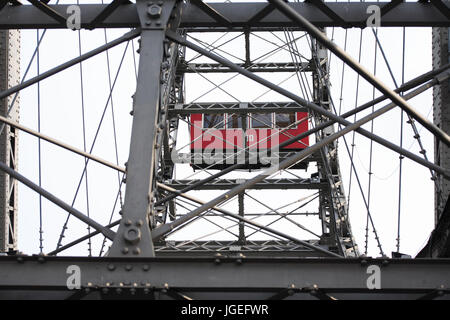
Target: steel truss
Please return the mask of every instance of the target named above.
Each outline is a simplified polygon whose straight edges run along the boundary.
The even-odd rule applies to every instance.
[[[290,3],[275,0],[268,3],[217,3],[137,0],[135,4],[116,0],[104,5],[81,5],[81,28],[137,28],[117,39],[19,85],[2,88],[0,98],[5,98],[52,75],[116,45],[140,36],[138,81],[131,114],[133,118],[129,157],[125,169],[110,163],[2,118],[11,130],[22,130],[126,174],[126,194],[121,219],[106,226],[102,226],[23,177],[5,160],[0,163],[0,169],[97,230],[48,254],[53,255],[100,233],[113,242],[105,258],[1,256],[0,297],[28,297],[31,290],[44,296],[62,298],[104,298],[136,296],[153,299],[222,297],[225,291],[232,298],[352,298],[356,297],[375,298],[396,297],[419,298],[447,297],[449,290],[448,260],[377,260],[361,258],[350,228],[347,203],[339,166],[336,140],[349,132],[356,131],[382,145],[427,167],[444,180],[450,177],[450,169],[430,162],[360,127],[398,105],[433,134],[442,145],[449,145],[449,134],[425,119],[408,105],[407,100],[435,85],[448,81],[448,65],[439,64],[432,72],[421,76],[395,90],[388,88],[332,43],[323,33],[325,27],[366,27],[367,6],[378,3],[342,3],[314,2]],[[302,151],[282,153],[277,168],[270,167],[248,180],[224,178],[227,173],[248,167],[241,164],[223,167],[220,171],[202,179],[176,179],[173,155],[177,150],[178,131],[181,121],[189,122],[189,114],[237,114],[305,111],[312,116],[313,128],[297,137],[290,137],[285,146],[314,133],[317,143]],[[185,74],[232,73],[245,76],[284,96],[294,102],[237,102],[185,103]],[[332,109],[329,93],[328,49],[333,52],[381,91],[384,95],[341,116]],[[312,37],[310,61],[270,62],[250,61],[250,32],[281,31],[307,30]],[[66,28],[67,5],[50,5],[43,1],[28,1],[33,5],[23,5],[18,1],[9,1],[0,8],[0,29]],[[449,26],[448,1],[409,3],[393,1],[382,5],[382,26]],[[273,208],[248,194],[249,189],[317,189],[319,202],[318,212],[306,213],[297,208],[288,212]],[[213,49],[192,43],[186,36],[193,32],[225,32],[244,32],[246,57],[244,63],[234,63],[215,53]],[[312,74],[313,94],[310,102],[258,76],[258,72],[291,72]],[[263,214],[249,214],[243,203],[249,199],[256,201],[275,215],[316,236],[314,240],[303,240],[255,220]],[[198,220],[205,220],[236,237],[235,241],[193,239],[186,241],[172,241],[170,236]],[[270,178],[275,172],[305,167],[312,162],[317,163],[317,172],[310,177]],[[68,265],[78,265],[82,272],[82,289],[71,293],[66,286]],[[309,215],[320,218],[322,233],[318,235],[291,218],[296,215]],[[368,265],[382,268],[381,289],[373,291],[368,289]],[[186,193],[193,190],[228,190],[212,200],[203,201]],[[346,118],[387,99],[385,106],[353,123]],[[215,63],[193,63],[186,60],[186,47],[212,59]],[[208,218],[220,217],[237,223],[238,234]],[[266,241],[248,239],[247,228],[273,238]],[[238,197],[238,212],[233,212],[222,205]],[[274,269],[279,270],[280,277],[273,277]],[[397,94],[414,89],[403,97]]]

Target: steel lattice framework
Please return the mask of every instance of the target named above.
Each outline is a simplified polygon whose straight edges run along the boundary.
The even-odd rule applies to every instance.
[[[340,169],[337,139],[353,131],[428,168],[436,182],[438,221],[448,196],[450,172],[448,165],[449,130],[448,55],[443,44],[450,25],[449,1],[339,3],[318,1],[292,2],[277,0],[237,3],[206,3],[200,0],[188,1],[115,0],[107,4],[80,4],[81,28],[91,30],[97,28],[132,28],[121,37],[28,80],[19,83],[17,68],[1,72],[10,76],[0,84],[1,119],[6,128],[1,137],[0,186],[0,252],[10,252],[0,258],[0,297],[19,297],[86,298],[141,297],[152,299],[254,298],[258,299],[311,298],[382,298],[391,297],[424,298],[448,297],[450,290],[450,259],[374,259],[364,257],[354,240],[348,214],[348,204]],[[13,98],[19,91],[115,46],[139,37],[140,58],[132,111],[133,117],[129,157],[124,168],[18,124],[18,99]],[[298,136],[290,136],[284,147],[313,134],[315,143],[299,152],[271,152],[280,160],[277,166],[267,167],[249,179],[224,178],[227,173],[249,169],[246,163],[209,167],[218,171],[204,178],[177,179],[175,174],[178,132],[183,122],[189,122],[189,114],[232,114],[243,119],[250,114],[300,112],[309,111],[311,128]],[[19,129],[113,169],[124,175],[126,186],[121,218],[105,226],[54,196],[19,173],[17,169],[17,133]],[[433,62],[433,70],[391,90],[327,37],[325,27],[366,28],[368,7],[381,4],[381,26],[434,26],[440,52]],[[26,256],[18,254],[15,232],[17,221],[17,181],[24,184],[94,229],[87,235],[57,248],[46,256]],[[305,230],[292,216],[308,216],[319,218],[322,232],[313,239],[301,239],[269,225],[256,222],[253,217],[263,214],[248,212],[244,202],[250,197],[246,190],[317,190],[318,212],[301,212],[301,206],[285,215],[261,202],[269,211],[266,215],[280,216]],[[233,72],[242,75],[285,97],[288,101],[187,103],[185,89],[188,74],[221,74]],[[436,163],[429,162],[425,154],[419,156],[362,128],[364,124],[396,107],[405,111],[411,123],[418,122],[435,136]],[[0,29],[67,29],[68,6],[35,0],[26,3],[15,0],[0,3]],[[287,30],[305,31],[311,36],[310,59],[279,62],[255,62],[251,60],[249,40],[251,32],[270,32]],[[383,95],[344,114],[337,113],[331,100],[328,57],[331,51]],[[237,223],[238,231],[233,240],[206,240],[174,241],[169,237],[198,219],[226,218]],[[240,32],[245,36],[245,61],[238,63],[230,61],[210,48],[203,47],[189,40],[189,33]],[[312,79],[312,94],[309,100],[266,80],[260,74],[283,72],[309,75]],[[57,254],[99,234],[111,241],[111,246],[104,257],[64,257]],[[407,101],[431,87],[435,87],[435,120],[433,124],[412,108]],[[7,43],[8,58],[0,51],[0,67],[12,67],[11,53],[18,49],[18,32],[1,30],[2,43]],[[81,289],[72,291],[67,288],[67,266],[77,265],[82,273]],[[314,162],[318,169],[309,177],[296,176],[273,178],[274,172],[305,168]],[[372,291],[366,283],[373,267],[381,271],[381,287]],[[199,200],[188,191],[222,190],[220,195],[208,201]],[[387,104],[352,123],[350,117],[383,101]],[[214,62],[192,63],[186,56],[187,48]],[[236,197],[238,201],[238,213],[225,209],[222,205]],[[248,230],[271,236],[270,240],[249,239]],[[194,155],[178,153],[179,162],[192,163]],[[178,208],[185,202],[190,205],[185,212]],[[10,105],[14,106],[12,115],[8,109]]]

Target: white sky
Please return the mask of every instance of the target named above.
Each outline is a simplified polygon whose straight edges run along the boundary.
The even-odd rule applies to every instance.
[[[79,148],[83,148],[80,88],[80,71],[78,65],[41,82],[41,132]],[[401,252],[414,255],[423,247],[434,225],[434,195],[429,170],[405,158],[403,165],[401,243]],[[399,156],[374,142],[370,208],[384,252],[388,255],[395,250],[397,226]],[[71,205],[84,163],[84,158],[42,141],[42,186]],[[86,136],[88,149],[92,142],[109,93],[106,54],[103,53],[83,63]],[[119,164],[123,166],[127,159],[132,117],[130,113],[136,81],[134,71],[132,48],[130,43],[114,91],[113,98],[118,145]],[[118,187],[117,172],[91,161],[88,166],[90,216],[105,225],[109,221]],[[29,254],[39,252],[39,196],[21,184],[19,190],[19,250]],[[406,33],[405,82],[431,69],[431,28],[407,28]],[[40,49],[40,70],[43,72],[78,55],[78,33],[67,30],[48,30]],[[54,249],[68,213],[43,199],[44,253]],[[379,38],[398,83],[401,83],[402,49],[402,28],[381,28]],[[364,251],[366,210],[356,182],[353,177],[350,198],[350,223],[361,253]],[[25,133],[20,133],[19,169],[21,173],[34,181],[38,182],[38,164],[37,139]],[[111,107],[109,103],[93,154],[115,163]],[[400,110],[396,108],[374,122],[374,133],[398,145],[400,137]],[[365,194],[367,196],[370,140],[356,134],[354,160]],[[252,101],[267,89],[240,76],[222,87],[241,101]],[[274,208],[310,195],[314,191],[255,191],[248,193]],[[37,130],[37,85],[21,91],[21,124]],[[342,107],[343,113],[355,107],[356,73],[345,67]],[[190,102],[210,89],[213,85],[196,75],[188,75],[186,83],[186,100]],[[374,38],[371,30],[365,28],[363,35],[361,64],[373,72],[374,58]],[[36,45],[36,30],[22,31],[21,69],[23,74]],[[331,61],[332,98],[338,107],[340,97],[342,62],[333,55]],[[104,30],[81,31],[83,53],[104,44]],[[432,90],[409,101],[415,109],[432,120]],[[218,229],[206,222],[174,235],[173,239],[190,239]],[[350,165],[344,142],[339,139],[340,164],[345,188],[348,197]],[[63,244],[86,234],[86,226],[71,217]],[[348,29],[347,52],[357,60],[360,29]],[[115,77],[126,43],[109,50],[111,69],[111,78]],[[252,35],[252,59],[276,47]],[[301,239],[314,238],[289,223],[279,223],[272,226]],[[404,124],[404,147],[417,154],[419,150],[410,126]],[[394,87],[379,50],[376,75],[390,87]],[[365,80],[361,79],[357,106],[372,99],[372,88]],[[245,58],[242,36],[222,48],[234,55]],[[430,161],[433,161],[433,137],[417,123]],[[198,101],[235,101],[223,92],[215,90]],[[86,191],[84,180],[74,206],[86,214]],[[311,217],[297,220],[316,232],[320,231],[319,219]],[[179,147],[188,142],[189,135],[186,125],[179,125]],[[266,212],[266,208],[248,199],[245,204],[248,212]],[[185,164],[176,169],[176,178],[181,179],[192,174],[192,170]],[[297,80],[293,77],[281,85],[301,95]],[[64,253],[74,255],[87,255],[87,242]],[[269,93],[256,101],[289,101],[276,93]],[[344,47],[344,29],[335,29],[334,40],[339,46]],[[222,191],[191,193],[204,200],[211,199]],[[288,74],[265,74],[264,77],[275,83],[282,81]],[[379,256],[378,251],[370,230],[369,256]],[[290,61],[288,54],[277,54],[264,62]],[[124,30],[107,30],[108,40],[113,40],[128,31]],[[232,178],[253,176],[260,172],[237,172],[226,176]],[[207,76],[212,82],[219,83],[234,74]],[[194,35],[211,44],[219,34]],[[93,255],[98,255],[102,239],[96,236],[93,243]],[[293,173],[306,178],[315,170],[312,164],[307,172],[298,170]],[[298,43],[303,54],[309,56],[306,40]],[[236,212],[238,204],[236,200],[223,207]],[[316,203],[303,209],[313,213],[318,208]],[[36,75],[36,63],[34,63],[27,78]],[[279,43],[275,36],[264,34],[267,40]],[[215,239],[230,239],[226,233],[219,233]],[[216,220],[226,227],[233,223],[223,220]],[[347,143],[351,144],[352,134],[346,134]],[[218,44],[236,35],[232,34],[223,38]],[[333,30],[328,27],[327,33],[330,38]],[[256,220],[263,223],[274,218]],[[113,220],[118,218],[117,207]],[[275,177],[290,176],[284,173]],[[370,130],[370,123],[363,127]],[[196,178],[207,176],[199,173]]]

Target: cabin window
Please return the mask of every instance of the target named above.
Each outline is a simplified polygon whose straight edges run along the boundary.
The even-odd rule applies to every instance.
[[[242,128],[242,117],[241,115],[233,114],[234,115],[229,115],[227,119],[227,128]]]
[[[275,122],[277,127],[281,128],[285,128],[290,126],[290,128],[294,128],[296,126],[291,126],[296,120],[295,113],[290,113],[286,114],[282,113],[276,113],[275,116]]]
[[[204,119],[203,128],[224,128],[224,115],[220,114],[204,114],[203,119]]]
[[[251,117],[251,122],[252,128],[271,128],[272,126],[272,114],[268,113],[267,114],[263,114],[259,113],[261,114],[252,114]]]

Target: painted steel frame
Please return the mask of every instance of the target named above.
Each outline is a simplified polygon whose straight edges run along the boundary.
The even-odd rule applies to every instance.
[[[156,132],[163,130],[160,114],[161,100],[160,76],[163,63],[168,57],[166,38],[192,48],[214,59],[214,55],[206,53],[174,32],[179,27],[188,32],[203,31],[281,30],[286,27],[305,28],[318,36],[316,27],[297,23],[306,20],[317,26],[365,27],[365,21],[360,21],[369,3],[350,3],[336,5],[332,3],[312,3],[286,4],[281,1],[272,1],[272,5],[262,3],[230,4],[206,4],[200,1],[190,6],[181,3],[174,11],[175,0],[164,1],[159,16],[146,15],[146,1],[138,1],[136,5],[114,0],[110,5],[82,5],[82,27],[91,29],[97,27],[138,27],[141,35],[141,64],[137,91],[134,102],[134,119],[129,162],[126,169],[128,183],[124,213],[109,258],[54,258],[17,256],[0,258],[3,273],[0,277],[0,289],[13,290],[66,290],[67,263],[77,263],[85,272],[84,293],[88,295],[91,290],[101,290],[105,296],[113,283],[114,290],[127,290],[132,294],[133,289],[166,291],[176,296],[178,291],[211,291],[235,290],[241,292],[260,290],[274,291],[276,295],[290,287],[295,293],[306,293],[325,298],[329,292],[348,292],[369,293],[366,285],[367,273],[355,270],[356,266],[375,264],[395,271],[388,271],[380,292],[401,292],[427,294],[431,297],[448,294],[449,260],[420,260],[314,259],[307,261],[299,260],[234,258],[196,259],[172,259],[154,258],[153,235],[149,228],[148,213],[152,212],[156,187],[153,177],[161,152],[157,142],[153,144],[158,151],[141,148],[149,137],[159,138]],[[434,1],[430,3],[405,3],[393,1],[384,6],[382,26],[449,26],[447,1]],[[18,1],[9,1],[13,4],[0,7],[0,29],[17,28],[64,28],[63,19],[66,6],[51,6],[39,1],[30,1],[34,6],[21,6]],[[297,103],[326,116],[332,121],[336,121],[348,127],[308,150],[285,160],[287,165],[303,158],[314,150],[324,146],[345,133],[355,129],[382,112],[377,112],[353,124],[331,113],[321,110],[311,102],[304,101],[287,92],[283,92]],[[216,59],[219,63],[274,89],[279,89],[224,59]],[[202,277],[209,272],[218,273],[210,267],[225,266],[219,273],[223,280],[192,282],[194,273]],[[273,270],[274,266],[283,268],[285,284],[263,273]],[[257,183],[257,179],[235,188],[228,196],[239,193]],[[239,284],[229,281],[236,278],[236,264],[241,268],[243,278]],[[448,177],[449,171],[422,161],[420,162]],[[157,238],[172,227],[163,224],[155,229]],[[388,88],[384,93],[407,109],[401,100]],[[221,201],[213,201],[195,211],[191,218]],[[292,22],[275,10],[274,6],[291,12]],[[2,99],[24,87],[20,86],[0,93]],[[431,130],[446,141],[445,135],[429,125]],[[396,151],[408,156],[403,149],[384,143]],[[3,170],[18,178],[17,173],[2,165]],[[384,113],[396,105],[392,103],[382,109]],[[106,276],[112,275],[110,282],[98,281]],[[383,140],[373,135],[367,137],[379,142]],[[234,215],[237,220],[246,222],[245,218]],[[74,64],[88,58],[84,57],[70,63]],[[155,87],[149,90],[148,83],[154,83]],[[70,66],[66,65],[54,73]],[[98,230],[106,230],[98,225]],[[311,244],[313,250],[319,248]],[[137,30],[130,34],[136,36]]]

